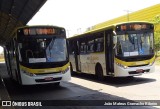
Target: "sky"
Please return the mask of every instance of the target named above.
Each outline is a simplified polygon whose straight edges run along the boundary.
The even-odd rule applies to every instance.
[[[31,20],[28,24],[29,25],[53,25],[60,26],[65,28],[67,33],[67,37],[74,36],[72,35],[81,33],[87,29],[87,28],[99,23],[118,17],[123,15],[127,15],[127,11],[125,10],[129,10],[131,12],[130,13],[141,9],[155,5],[160,3],[160,0],[48,0],[45,4],[39,11]]]
[[[123,15],[127,15],[126,9],[127,10],[131,11],[129,12],[131,13],[141,9],[155,5],[160,3],[160,0],[47,0],[47,1],[34,17],[29,21],[27,25],[54,25],[58,26],[63,27],[65,28],[67,33],[67,37],[73,36],[73,35],[81,33],[87,29],[87,28],[99,23],[118,17]],[[0,53],[2,52],[2,48],[0,46]]]
[[[3,51],[3,49],[0,45],[0,55]]]

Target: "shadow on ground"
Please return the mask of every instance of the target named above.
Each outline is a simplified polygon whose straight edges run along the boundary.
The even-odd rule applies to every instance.
[[[134,85],[147,83],[154,82],[157,80],[155,79],[149,78],[145,78],[141,76],[129,77],[109,77],[109,76],[104,78],[104,79],[103,81],[96,79],[98,78],[94,75],[81,73],[77,73],[71,76],[74,77],[79,78],[91,81],[96,82],[103,84],[109,85],[117,87],[131,86]]]

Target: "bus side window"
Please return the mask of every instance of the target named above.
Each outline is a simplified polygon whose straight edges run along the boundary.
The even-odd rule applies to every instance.
[[[85,43],[81,43],[80,50],[81,53],[86,53],[87,45]]]
[[[94,52],[94,44],[93,42],[90,46],[90,52]]]
[[[85,43],[84,48],[84,53],[88,52],[87,51],[87,45]]]
[[[94,40],[88,42],[87,52],[90,52],[91,53],[95,51],[95,47]]]
[[[103,47],[102,43],[96,43],[97,46],[96,51],[97,52],[102,52],[103,51]]]
[[[82,44],[80,47],[80,52],[83,53],[84,51],[84,46]]]
[[[103,52],[104,50],[104,42],[103,38],[97,38],[99,39],[95,39],[95,43],[96,47],[95,50],[97,52]]]

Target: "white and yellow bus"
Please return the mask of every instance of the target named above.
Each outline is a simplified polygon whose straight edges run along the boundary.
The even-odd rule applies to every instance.
[[[154,25],[148,22],[130,22],[126,23],[122,23],[101,28],[95,30],[89,31],[83,34],[77,35],[73,37],[68,38],[70,50],[69,51],[70,60],[71,68],[74,72],[79,72],[97,75],[98,79],[102,79],[105,77],[103,76],[124,77],[140,75],[141,75],[145,73],[149,73],[154,72],[154,63],[155,59],[154,50]]]
[[[14,32],[13,36],[9,42],[5,45],[5,58],[8,71],[9,74],[11,78],[19,82],[20,84],[25,85],[39,84],[54,83],[58,86],[61,81],[67,81],[71,79],[70,68],[69,59],[66,40],[66,33],[64,28],[55,26],[26,26],[18,29]]]

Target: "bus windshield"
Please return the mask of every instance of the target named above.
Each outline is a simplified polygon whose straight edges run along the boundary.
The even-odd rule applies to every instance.
[[[20,42],[19,45],[21,57],[20,61],[28,63],[32,63],[49,62],[57,62],[66,61],[67,57],[67,53],[66,40],[65,38],[60,38],[54,37],[56,38],[35,38],[23,40],[21,44]]]
[[[154,53],[153,50],[154,52],[153,48],[154,50],[153,45],[153,32],[150,32],[146,33],[130,33],[119,35],[117,35],[117,42],[116,55],[122,57],[136,56],[151,55]]]

